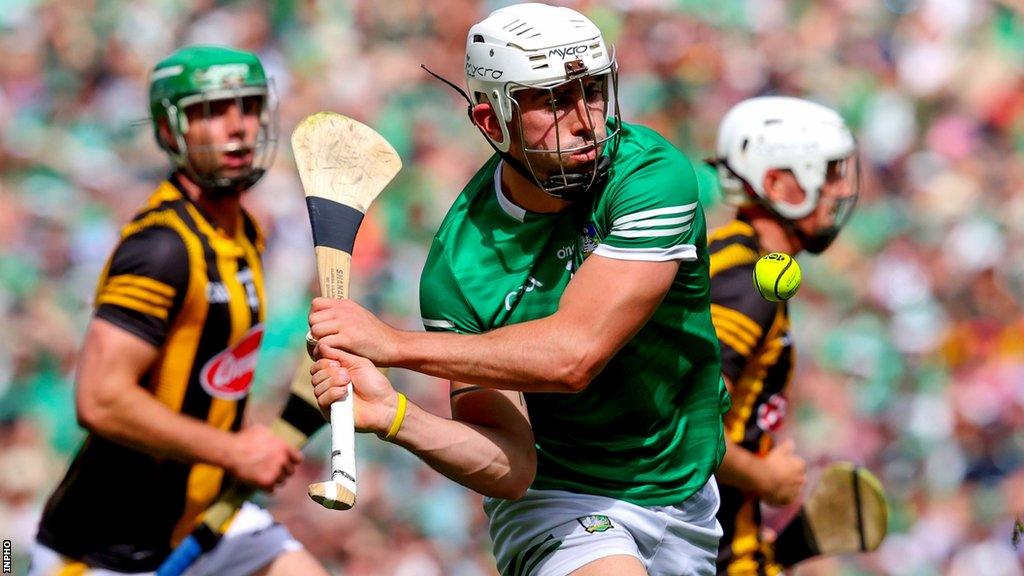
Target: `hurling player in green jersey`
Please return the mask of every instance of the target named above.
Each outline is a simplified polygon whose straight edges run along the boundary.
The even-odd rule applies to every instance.
[[[725,454],[721,417],[729,405],[721,378],[718,342],[711,320],[706,226],[691,162],[654,131],[620,121],[616,104],[616,60],[596,26],[575,10],[523,3],[499,10],[471,28],[467,40],[466,73],[473,121],[496,151],[462,191],[436,234],[421,280],[421,309],[426,332],[397,331],[351,301],[316,299],[310,317],[312,336],[319,340],[312,382],[323,409],[348,392],[347,384],[354,381],[356,427],[399,443],[445,475],[484,495],[498,569],[505,574],[674,574],[713,574],[721,528],[715,517],[720,497],[712,474]],[[372,365],[404,367],[451,380],[452,419],[429,414],[396,393]]]

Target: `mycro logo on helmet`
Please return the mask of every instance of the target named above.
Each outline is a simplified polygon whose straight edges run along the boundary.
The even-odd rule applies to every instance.
[[[813,155],[818,153],[820,146],[818,141],[798,141],[796,142],[760,142],[753,145],[752,151],[768,157],[788,157],[796,155]]]
[[[588,46],[585,44],[563,48],[554,48],[549,51],[548,56],[551,57],[556,55],[563,59],[580,56],[588,51]]]
[[[505,71],[491,68],[486,68],[482,66],[476,66],[471,63],[467,62],[466,67],[466,75],[470,77],[487,78],[497,80],[501,78]]]
[[[196,70],[193,74],[194,82],[197,84],[218,87],[241,86],[244,82],[244,80],[249,73],[249,66],[246,64],[221,64],[211,66],[203,70]]]

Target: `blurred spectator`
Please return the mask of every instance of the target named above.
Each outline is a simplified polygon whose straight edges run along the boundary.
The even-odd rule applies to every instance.
[[[793,387],[790,429],[808,460],[853,459],[877,472],[891,495],[891,534],[875,555],[808,562],[797,574],[1021,574],[1022,553],[1010,544],[1014,517],[1024,512],[1024,55],[1024,14],[1012,0],[834,0],[815,2],[776,0],[578,0],[567,3],[591,16],[617,45],[625,117],[655,127],[695,158],[710,153],[718,120],[731,105],[752,95],[778,93],[813,98],[838,109],[856,129],[862,148],[862,203],[837,245],[821,258],[801,258],[805,285],[792,306],[802,350]],[[146,72],[160,56],[187,42],[220,42],[257,51],[274,77],[281,100],[281,151],[275,166],[247,201],[267,232],[268,319],[253,412],[266,423],[277,410],[302,339],[314,265],[306,216],[286,137],[303,116],[321,109],[336,110],[377,127],[399,149],[406,167],[368,216],[355,251],[353,296],[394,324],[418,326],[417,278],[431,235],[484,153],[456,95],[418,69],[420,62],[461,84],[460,61],[469,24],[507,1],[452,0],[305,2],[18,0],[0,12],[0,534],[13,540],[17,571],[23,568],[38,509],[80,437],[73,415],[71,372],[89,313],[94,283],[123,222],[168,168],[144,125]],[[325,512],[303,495],[306,483],[322,476],[329,447],[322,436],[307,451],[309,463],[272,503],[276,513],[330,568],[351,575],[493,575],[478,498],[381,443],[360,443],[361,501],[350,513]],[[437,411],[447,405],[447,387],[431,378],[400,372],[394,381],[419,402]],[[712,225],[730,214],[717,208],[711,174],[702,174]]]

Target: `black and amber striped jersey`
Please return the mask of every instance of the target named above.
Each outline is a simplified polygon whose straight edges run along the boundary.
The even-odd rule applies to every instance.
[[[239,430],[263,335],[264,291],[261,263],[262,236],[248,214],[234,238],[216,228],[178,186],[174,177],[160,185],[143,209],[122,230],[121,239],[98,282],[94,315],[135,335],[159,349],[159,356],[140,384],[166,406],[226,431]],[[217,498],[222,488],[224,471],[217,467],[158,458],[90,433],[74,459],[69,470],[45,507],[37,540],[61,554],[94,565],[128,573],[155,570],[176,542],[193,528],[197,515]]]
[[[764,300],[755,289],[752,279],[754,265],[762,253],[754,228],[743,220],[735,220],[709,235],[709,251],[711,255],[712,317],[721,346],[723,375],[731,382],[732,407],[725,419],[725,434],[729,440],[756,454],[765,454],[772,448],[772,433],[781,426],[787,407],[785,392],[792,375],[794,352],[790,334],[790,324],[786,302],[774,303]],[[743,575],[777,574],[770,549],[761,539],[760,503],[757,499],[730,486],[722,486],[719,519],[724,531],[719,548],[718,574]]]

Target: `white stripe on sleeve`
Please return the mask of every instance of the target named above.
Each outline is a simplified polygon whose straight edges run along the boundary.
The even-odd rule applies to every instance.
[[[681,214],[695,210],[698,204],[697,201],[686,205],[676,206],[672,206],[649,210],[634,213],[623,216],[612,222],[612,229],[626,223],[664,215]]]
[[[592,254],[619,260],[648,261],[670,261],[674,260],[689,261],[696,261],[698,257],[696,247],[690,244],[678,245],[667,248],[650,248],[632,249],[615,247],[607,244],[600,244]]]
[[[658,226],[664,226],[689,222],[694,218],[695,214],[692,212],[681,217],[669,218],[655,218],[630,222],[613,229],[613,233],[618,230],[626,230],[640,228],[648,228]]]
[[[668,229],[654,229],[632,230],[613,230],[609,237],[630,238],[651,238],[669,236],[682,233],[687,231],[691,228],[692,224],[687,224],[680,227]]]
[[[452,329],[456,328],[453,322],[446,320],[442,320],[422,318],[423,325],[428,328]]]

